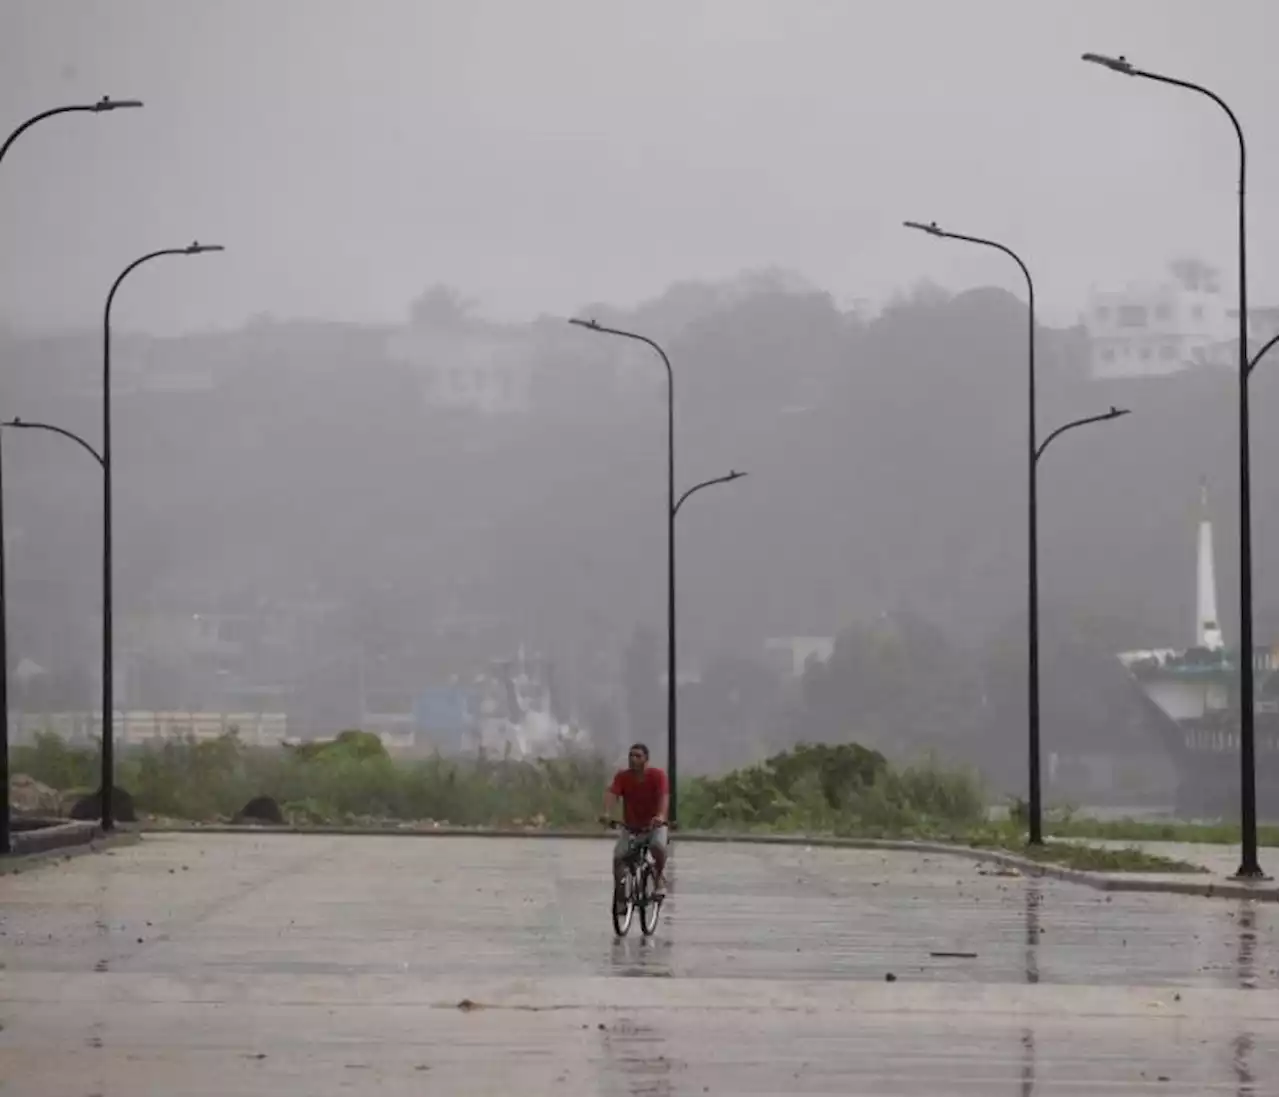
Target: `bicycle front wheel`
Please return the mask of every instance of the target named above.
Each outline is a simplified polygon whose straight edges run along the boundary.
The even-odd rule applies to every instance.
[[[612,922],[615,933],[620,937],[625,937],[629,931],[635,910],[634,898],[630,884],[631,878],[629,873],[622,880],[615,883],[611,907]]]
[[[640,884],[641,888],[639,904],[641,927],[642,934],[647,937],[652,935],[656,930],[658,923],[661,906],[661,900],[654,895],[656,883],[653,871],[651,866],[646,866],[642,871]]]

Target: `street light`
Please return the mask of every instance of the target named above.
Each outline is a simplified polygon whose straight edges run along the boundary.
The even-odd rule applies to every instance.
[[[667,765],[670,791],[669,821],[674,824],[677,820],[677,712],[676,601],[675,518],[680,507],[687,498],[701,489],[739,478],[746,474],[734,473],[698,484],[688,490],[677,500],[675,494],[674,461],[674,377],[669,357],[657,342],[640,334],[604,326],[594,320],[572,319],[568,323],[596,333],[610,335],[644,343],[658,353],[666,369],[668,381],[668,613]]]
[[[1023,274],[1028,290],[1028,448],[1028,684],[1029,746],[1029,843],[1042,844],[1042,814],[1040,786],[1039,628],[1038,623],[1037,502],[1036,466],[1037,462],[1035,341],[1035,299],[1034,284],[1028,267],[1012,249],[996,241],[944,231],[934,222],[926,223],[907,221],[904,226],[936,237],[958,240],[998,250],[1013,259]]]
[[[1033,464],[1036,468],[1040,459],[1053,441],[1071,430],[1091,424],[1114,420],[1130,414],[1129,409],[1118,409],[1112,406],[1107,413],[1085,417],[1068,422],[1050,433],[1037,447],[1034,454]],[[1042,816],[1040,785],[1038,719],[1037,727],[1032,749],[1036,760],[1032,778],[1032,791],[1035,807],[1031,813],[1030,840],[1038,844],[1041,840]],[[1034,558],[1038,556],[1038,530],[1032,526],[1030,550]],[[1036,695],[1038,716],[1038,669],[1037,665]],[[1032,574],[1037,574],[1038,560],[1032,569]],[[1038,590],[1035,599],[1038,603]]]
[[[7,604],[5,587],[2,469],[0,467],[0,855],[9,854],[11,847],[10,793],[8,764],[9,720],[7,634]],[[44,111],[29,118],[15,129],[0,147],[0,163],[20,135],[38,122],[66,113],[107,113],[118,109],[141,108],[144,104],[139,100],[113,100],[107,95],[93,104],[66,105]]]
[[[1,424],[5,427],[45,431],[60,435],[76,443],[90,455],[101,468],[103,464],[103,458],[94,447],[78,434],[55,425],[39,422],[25,421],[16,417],[12,420]],[[104,712],[103,716],[104,722],[108,714]]]
[[[669,632],[669,686],[670,722],[668,767],[669,771],[669,821],[674,825],[677,820],[677,805],[678,795],[676,779],[675,699],[678,692],[678,683],[671,685],[675,675],[675,630],[673,622]],[[676,502],[671,513],[671,524],[673,528],[676,517],[685,501],[698,492],[717,485],[726,484],[745,477],[747,473],[731,470],[728,474],[703,481],[687,489]],[[671,582],[672,604],[674,608],[674,578]]]
[[[163,256],[187,256],[224,251],[221,245],[204,245],[194,242],[186,247],[153,251],[134,260],[116,277],[106,298],[103,319],[103,444],[100,459],[103,470],[103,588],[102,699],[103,719],[101,764],[102,768],[101,809],[103,830],[114,828],[113,803],[114,741],[113,661],[112,504],[111,390],[110,381],[111,345],[111,311],[116,293],[127,276],[141,265]]]
[[[907,221],[903,225],[937,237],[958,240],[998,250],[1014,260],[1025,277],[1029,296],[1028,367],[1029,391],[1028,496],[1028,682],[1029,735],[1028,750],[1029,785],[1028,802],[1029,824],[1028,844],[1039,845],[1043,843],[1040,747],[1039,630],[1037,487],[1036,470],[1039,458],[1048,444],[1065,431],[1090,423],[1119,417],[1126,413],[1113,408],[1108,413],[1070,423],[1053,432],[1041,445],[1037,446],[1035,371],[1035,305],[1034,286],[1029,270],[1021,258],[1011,249],[996,241],[945,231],[934,222],[926,223]]]
[[[1259,878],[1265,875],[1258,861],[1255,763],[1251,539],[1251,511],[1248,376],[1252,366],[1248,350],[1246,207],[1246,143],[1241,126],[1233,111],[1221,97],[1201,85],[1137,68],[1125,58],[1085,52],[1081,59],[1118,73],[1192,91],[1214,101],[1229,118],[1237,138],[1239,150],[1238,209],[1238,411],[1240,623],[1241,818],[1242,836],[1241,863],[1236,875],[1242,878]]]

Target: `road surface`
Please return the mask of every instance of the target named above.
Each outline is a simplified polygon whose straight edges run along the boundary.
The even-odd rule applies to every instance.
[[[160,835],[133,846],[0,878],[0,1093],[36,1097],[219,1097],[362,1094],[676,1095],[697,1094],[983,1095],[1274,1094],[1277,1088],[1277,914],[1275,904],[1097,892],[1077,885],[996,875],[966,860],[901,853],[754,846],[676,845],[669,902],[656,939],[614,941],[607,910],[609,837],[597,841],[269,835]]]

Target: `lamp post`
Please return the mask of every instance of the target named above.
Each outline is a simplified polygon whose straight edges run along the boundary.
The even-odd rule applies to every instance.
[[[671,527],[685,501],[698,492],[717,485],[729,483],[746,476],[746,473],[731,470],[728,474],[700,482],[687,489],[676,502],[671,514]],[[678,794],[676,775],[676,740],[673,729],[669,736],[668,776],[669,780],[669,821],[674,825],[678,820],[677,810]],[[672,685],[676,672],[675,667],[674,624],[669,633],[669,682],[670,728],[675,729],[675,701],[678,691],[678,683]],[[672,603],[674,608],[674,577],[671,581]]]
[[[1026,264],[1010,247],[993,240],[944,231],[934,222],[926,223],[907,221],[904,226],[941,238],[953,239],[997,250],[1013,259],[1023,274],[1028,290],[1028,435],[1027,458],[1028,481],[1028,670],[1029,768],[1029,843],[1042,844],[1042,817],[1040,789],[1039,630],[1038,626],[1037,501],[1036,465],[1037,461],[1035,338],[1035,296],[1033,280]]]
[[[1238,431],[1239,499],[1240,732],[1242,849],[1240,866],[1236,875],[1241,878],[1259,878],[1265,875],[1258,861],[1257,837],[1254,710],[1252,578],[1251,557],[1251,508],[1248,376],[1253,366],[1248,353],[1246,206],[1246,143],[1240,123],[1227,103],[1215,93],[1201,85],[1137,68],[1123,56],[1115,57],[1086,52],[1081,59],[1121,74],[1191,91],[1214,101],[1229,118],[1237,138],[1239,153],[1238,190]]]
[[[112,455],[110,370],[111,362],[111,312],[116,293],[127,276],[140,266],[152,260],[167,256],[187,256],[224,251],[220,245],[204,245],[194,242],[186,247],[153,251],[133,260],[115,279],[106,298],[103,317],[103,439],[100,459],[103,470],[103,576],[102,699],[103,719],[101,764],[102,768],[101,819],[104,831],[114,828],[113,802],[114,746],[113,657],[112,507]]]
[[[1051,442],[1067,431],[1087,424],[1118,418],[1129,413],[1112,407],[1109,412],[1071,422],[1053,431],[1041,444],[1037,444],[1035,369],[1035,307],[1034,286],[1028,267],[1011,248],[992,240],[944,231],[935,222],[925,223],[907,221],[904,226],[938,237],[976,244],[1000,251],[1014,260],[1024,275],[1029,295],[1028,368],[1028,515],[1028,777],[1029,844],[1043,844],[1043,813],[1041,792],[1039,654],[1039,620],[1037,482],[1037,468],[1040,457]]]
[[[674,458],[674,379],[670,358],[656,341],[638,333],[604,326],[593,320],[571,319],[569,323],[593,332],[638,341],[652,348],[661,358],[667,372],[668,450],[668,502],[667,511],[668,569],[667,614],[668,618],[667,721],[667,765],[670,789],[669,821],[675,823],[677,819],[677,721],[678,717],[677,684],[675,518],[681,504],[693,493],[705,487],[738,478],[744,474],[734,474],[696,485],[677,500],[675,493]]]
[[[1031,770],[1030,810],[1029,829],[1029,843],[1042,844],[1042,813],[1039,729],[1038,724],[1038,668],[1037,664],[1036,696],[1037,700],[1037,717],[1035,734],[1031,744],[1031,751],[1034,761]],[[1074,429],[1088,425],[1118,419],[1131,413],[1128,409],[1118,409],[1112,405],[1108,412],[1073,420],[1055,429],[1037,447],[1034,452],[1032,476],[1035,477],[1039,461],[1051,443],[1062,435]],[[1035,561],[1038,557],[1038,529],[1033,525],[1031,532],[1030,549]],[[1030,571],[1035,576],[1038,570],[1038,559]],[[1032,597],[1038,604],[1038,589]]]
[[[41,422],[25,421],[16,417],[13,420],[3,423],[3,427],[37,430],[53,433],[66,438],[76,443],[93,458],[101,469],[103,466],[103,459],[97,450],[81,436],[71,431],[54,425]],[[104,712],[103,716],[104,724],[108,714]]]
[[[2,471],[0,470],[0,855],[9,854],[11,847],[10,795],[8,761],[9,739],[8,660],[7,651],[7,603],[5,587]],[[37,123],[59,115],[71,113],[107,113],[118,109],[141,108],[144,104],[138,100],[113,100],[107,95],[95,103],[66,105],[46,110],[31,117],[17,127],[0,146],[0,163],[20,135]]]

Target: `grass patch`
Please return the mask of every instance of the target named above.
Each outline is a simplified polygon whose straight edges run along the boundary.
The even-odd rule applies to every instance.
[[[229,821],[252,797],[270,796],[281,805],[286,821],[297,826],[437,824],[464,827],[541,827],[579,830],[596,826],[603,790],[614,767],[598,757],[578,756],[529,761],[481,754],[468,758],[392,759],[376,736],[352,730],[329,742],[273,750],[248,746],[232,734],[211,741],[171,740],[155,746],[127,748],[118,755],[117,784],[131,793],[140,814],[199,822]],[[939,841],[1014,852],[1038,860],[1086,870],[1117,872],[1202,872],[1201,867],[1130,849],[1111,850],[1060,841],[1038,848],[1026,847],[1025,807],[1015,804],[1008,821],[987,821],[988,796],[973,772],[945,768],[931,758],[909,766],[893,766],[879,753],[854,744],[804,745],[719,777],[685,780],[680,785],[680,823],[687,830]],[[97,787],[98,749],[70,745],[50,733],[12,751],[10,769],[61,790]],[[1059,814],[1046,819],[1045,832],[1057,838],[1238,842],[1238,828],[1187,824],[1106,823]],[[1276,845],[1276,827],[1262,828],[1261,841]]]
[[[1069,817],[1062,819],[1045,819],[1045,832],[1055,837],[1126,841],[1158,841],[1201,844],[1237,845],[1242,841],[1239,825],[1228,823],[1211,823],[1155,822],[1126,819],[1104,821],[1088,818]],[[1263,824],[1258,829],[1259,845],[1273,848],[1280,845],[1280,826]]]
[[[375,736],[352,730],[329,742],[273,750],[247,746],[232,734],[208,741],[176,740],[119,752],[116,783],[132,792],[139,812],[192,821],[227,820],[255,796],[271,796],[292,822],[318,824],[430,821],[461,826],[528,825],[566,827],[591,825],[601,810],[603,790],[615,768],[599,758],[586,755],[537,760],[493,757],[394,759]],[[803,746],[717,778],[697,778],[681,783],[680,822],[686,829],[899,836],[965,830],[983,821],[987,796],[973,773],[945,769],[931,760],[905,767],[892,767],[883,755],[854,744]],[[10,768],[61,790],[96,784],[97,749],[69,745],[48,733],[13,751]]]
[[[1201,874],[1208,872],[1205,867],[1180,860],[1150,853],[1134,848],[1111,849],[1065,842],[1047,842],[1041,846],[1023,845],[1010,842],[995,844],[971,843],[978,848],[994,848],[1003,850],[1042,864],[1052,864],[1083,871],[1123,873],[1168,873]]]

